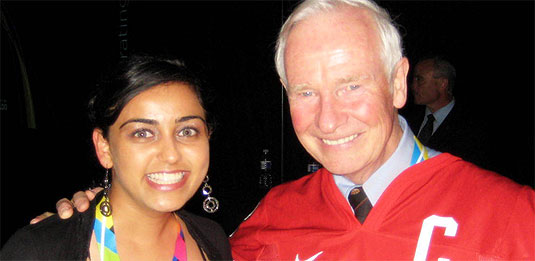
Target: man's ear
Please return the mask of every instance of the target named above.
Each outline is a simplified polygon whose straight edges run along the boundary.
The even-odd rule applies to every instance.
[[[439,79],[440,89],[441,89],[446,93],[447,93],[447,89],[449,82],[450,81],[446,78],[441,78]]]
[[[110,146],[108,141],[105,137],[104,139],[103,133],[101,129],[95,128],[92,134],[92,138],[96,153],[100,163],[104,168],[109,169],[113,167],[113,163],[110,150]]]
[[[400,109],[405,105],[407,98],[407,79],[409,68],[409,63],[407,58],[403,57],[396,65],[395,70],[393,76],[393,104],[395,108]]]

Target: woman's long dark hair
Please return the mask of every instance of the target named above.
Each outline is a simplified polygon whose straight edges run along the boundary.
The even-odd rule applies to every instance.
[[[182,61],[174,59],[170,59],[144,54],[134,55],[120,63],[110,78],[101,83],[88,103],[89,119],[93,126],[91,127],[101,129],[105,138],[107,138],[109,127],[116,121],[125,105],[136,96],[142,92],[155,86],[162,84],[176,82],[185,84],[192,88],[203,108],[200,86],[201,81],[190,71],[186,67]]]

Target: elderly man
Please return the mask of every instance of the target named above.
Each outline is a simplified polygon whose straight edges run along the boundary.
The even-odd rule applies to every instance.
[[[309,0],[300,4],[284,24],[279,37],[276,59],[279,74],[288,94],[293,125],[299,140],[310,154],[326,168],[300,179],[273,188],[231,237],[234,258],[238,260],[308,260],[405,259],[425,260],[468,259],[534,259],[535,193],[531,188],[521,186],[492,172],[486,171],[449,154],[427,149],[417,140],[405,121],[397,112],[406,102],[408,62],[402,55],[400,37],[388,14],[374,3],[367,0]]]
[[[288,19],[281,30],[276,57],[277,70],[288,93],[291,115],[295,131],[300,141],[309,153],[325,167],[315,173],[272,189],[249,218],[245,220],[231,238],[234,258],[241,260],[282,260],[431,259],[535,259],[534,240],[535,221],[534,191],[490,172],[481,169],[447,153],[440,154],[426,148],[417,140],[404,119],[396,113],[406,102],[408,61],[402,57],[400,36],[386,12],[375,4],[365,0],[348,1],[310,0],[302,3]]]

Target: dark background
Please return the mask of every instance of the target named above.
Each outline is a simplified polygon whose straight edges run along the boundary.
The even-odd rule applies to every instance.
[[[263,149],[269,149],[273,168],[274,185],[306,175],[307,165],[313,162],[298,142],[293,131],[284,94],[274,68],[273,55],[277,31],[296,2],[290,1],[187,2],[101,1],[90,2],[74,1],[2,1],[1,66],[1,141],[1,199],[1,245],[16,230],[44,211],[54,211],[56,201],[101,181],[104,171],[95,159],[85,107],[90,92],[106,70],[120,58],[120,40],[127,40],[127,51],[156,52],[180,57],[206,80],[208,110],[218,123],[211,141],[211,166],[209,172],[213,194],[222,203],[217,214],[205,214],[201,207],[202,198],[199,193],[186,205],[187,209],[220,222],[228,233],[232,232],[266,192],[257,186]],[[532,1],[511,2],[482,1],[472,2],[453,2],[381,1],[399,24],[404,38],[405,54],[411,60],[431,52],[444,54],[457,68],[456,98],[467,102],[489,125],[487,135],[492,137],[493,151],[498,159],[494,169],[520,183],[534,186],[534,5]],[[36,123],[29,125],[22,81],[28,79]],[[21,68],[21,63],[25,66],[26,78]]]

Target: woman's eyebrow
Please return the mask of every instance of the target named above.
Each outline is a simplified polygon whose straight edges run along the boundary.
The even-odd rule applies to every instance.
[[[156,120],[140,118],[136,118],[128,120],[122,124],[119,128],[120,129],[124,126],[129,123],[136,122],[149,124],[154,125],[158,125],[158,122]]]
[[[148,124],[153,125],[157,125],[159,124],[158,121],[150,119],[140,118],[136,118],[128,120],[122,124],[119,128],[120,129],[127,124],[135,122]],[[193,116],[185,116],[175,120],[175,123],[178,123],[188,121],[194,119],[198,119],[202,121],[206,124],[206,120],[201,117],[192,115]]]
[[[205,119],[199,116],[191,115],[193,116],[185,116],[175,120],[175,123],[178,123],[188,121],[194,119],[198,119],[202,121],[205,125],[206,123]]]

